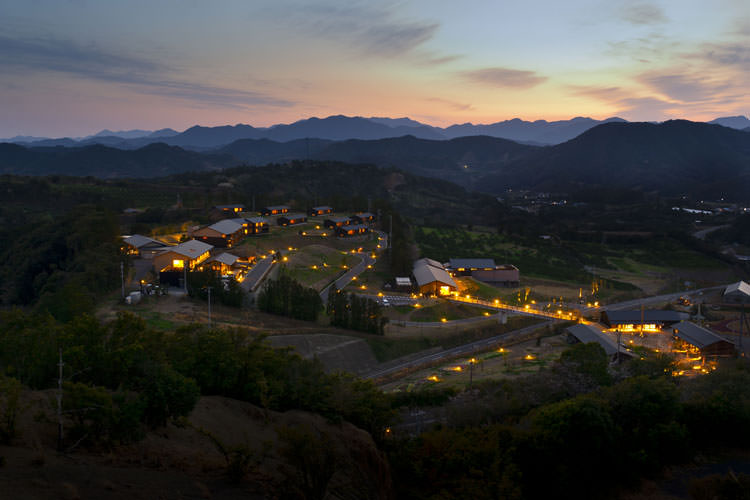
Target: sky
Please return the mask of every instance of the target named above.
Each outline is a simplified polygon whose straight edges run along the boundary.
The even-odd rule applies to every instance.
[[[558,120],[584,115],[599,119],[616,115],[632,121],[658,121],[675,118],[705,121],[721,116],[750,115],[750,1],[746,0],[463,0],[366,1],[218,0],[3,0],[0,4],[0,138],[18,135],[82,137],[104,129],[116,130],[173,128],[180,131],[197,124],[208,126],[242,123],[263,126],[331,115],[409,117],[438,127],[456,123],[491,123],[512,118]]]

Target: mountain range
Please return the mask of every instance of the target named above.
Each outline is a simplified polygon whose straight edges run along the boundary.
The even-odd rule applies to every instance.
[[[63,146],[70,147],[100,144],[121,149],[137,149],[149,144],[160,142],[197,151],[203,151],[224,146],[241,139],[266,139],[279,142],[286,142],[301,139],[320,139],[338,141],[351,139],[370,140],[398,137],[409,135],[423,139],[441,140],[480,135],[506,139],[530,145],[556,145],[574,138],[600,124],[626,121],[616,117],[600,120],[582,117],[559,121],[525,121],[518,118],[490,124],[457,124],[443,128],[426,125],[408,118],[373,117],[369,118],[337,115],[324,118],[309,118],[289,124],[281,124],[263,128],[243,124],[208,127],[196,125],[180,133],[169,128],[155,131],[133,130],[113,132],[105,129],[92,136],[74,139],[70,138],[50,139],[26,136],[21,136],[1,141],[37,147]],[[750,120],[743,116],[716,118],[710,123],[737,129],[750,128]]]
[[[341,141],[317,139],[300,139],[284,142],[261,139],[239,139],[228,145],[201,152],[162,143],[151,144],[137,149],[126,150],[100,145],[69,147],[26,147],[14,144],[0,144],[0,174],[38,175],[57,174],[107,178],[128,177],[156,177],[191,171],[211,171],[243,164],[260,165],[306,159],[374,164],[383,167],[392,167],[422,176],[445,179],[470,189],[499,195],[509,188],[568,193],[591,188],[640,190],[668,195],[683,194],[714,198],[722,197],[746,201],[750,192],[750,134],[744,131],[704,123],[676,120],[658,124],[611,121],[592,128],[575,138],[559,145],[540,147],[487,136],[460,137],[448,140],[425,139],[412,136],[367,140],[353,139]]]

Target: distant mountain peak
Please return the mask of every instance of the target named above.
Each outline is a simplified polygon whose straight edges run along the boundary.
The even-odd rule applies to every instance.
[[[738,129],[744,129],[750,126],[750,119],[743,115],[736,115],[738,116],[723,117],[717,118],[707,123],[711,124],[715,124],[720,125],[731,128]]]

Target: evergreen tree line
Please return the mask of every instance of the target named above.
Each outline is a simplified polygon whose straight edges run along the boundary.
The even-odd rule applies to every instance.
[[[716,371],[704,376],[687,379],[673,377],[671,360],[661,355],[631,362],[613,373],[602,347],[595,344],[578,344],[564,353],[559,362],[535,375],[511,381],[493,381],[476,384],[473,396],[458,399],[446,404],[447,424],[432,428],[418,436],[395,439],[386,444],[399,498],[474,498],[481,499],[614,498],[631,488],[638,488],[644,478],[656,479],[665,466],[686,463],[697,455],[721,448],[740,448],[750,445],[750,365],[745,361],[728,361]]]
[[[282,273],[277,280],[267,280],[258,296],[257,302],[258,308],[262,311],[308,321],[316,321],[319,314],[323,307],[322,300],[315,289],[305,287],[288,275]]]
[[[326,312],[330,319],[331,325],[354,330],[380,335],[384,335],[384,326],[389,320],[382,316],[382,308],[377,301],[351,293],[345,293],[337,289],[334,282],[329,291]]]
[[[158,427],[173,419],[189,414],[200,394],[226,396],[278,411],[298,409],[316,412],[335,421],[346,420],[378,436],[392,417],[390,402],[372,383],[347,374],[327,374],[318,362],[303,359],[288,349],[273,349],[264,342],[264,337],[239,329],[208,329],[200,325],[191,325],[167,332],[149,327],[140,317],[122,312],[115,320],[104,323],[86,314],[64,324],[46,314],[42,315],[14,310],[0,313],[0,390],[17,385],[39,390],[57,387],[59,353],[64,361],[64,403],[68,444],[84,436],[87,443],[110,445],[138,440],[149,427]],[[0,393],[0,416],[6,416],[7,397]],[[0,437],[7,441],[7,427],[0,418]],[[55,409],[50,407],[50,418]]]
[[[232,279],[225,281],[222,280],[219,273],[209,270],[207,271],[187,273],[187,286],[189,297],[196,297],[204,300],[208,300],[208,287],[211,287],[211,297],[212,303],[220,303],[228,306],[237,307],[241,307],[244,294],[236,280]]]

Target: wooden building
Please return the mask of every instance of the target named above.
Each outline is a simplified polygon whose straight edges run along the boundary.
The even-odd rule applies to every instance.
[[[196,239],[220,248],[230,248],[240,242],[245,235],[245,228],[242,223],[238,222],[237,219],[224,219],[208,226],[196,230],[191,233],[192,237]]]
[[[308,212],[311,217],[326,215],[333,213],[333,208],[329,206],[319,206],[315,207],[312,207]]]
[[[233,254],[224,251],[223,253],[212,256],[205,261],[199,266],[200,270],[211,270],[225,276],[229,275],[239,277],[244,277],[251,263],[255,259],[243,259]]]
[[[326,228],[330,229],[334,229],[352,224],[352,219],[348,217],[332,217],[328,219],[325,219],[323,224]]]
[[[336,232],[337,236],[342,237],[348,237],[357,236],[365,234],[369,232],[369,228],[367,226],[360,224],[349,224],[351,225],[346,225],[336,228]]]
[[[424,258],[415,261],[412,273],[415,282],[418,288],[419,293],[427,295],[448,295],[452,292],[458,289],[457,285],[450,275],[441,264],[431,259]]]
[[[375,220],[375,215],[369,212],[362,212],[364,213],[353,214],[350,218],[354,224],[372,224]]]
[[[266,216],[271,216],[287,214],[290,212],[290,207],[286,205],[279,205],[277,206],[271,206],[263,207],[260,211],[261,215]]]
[[[448,264],[447,269],[452,276],[470,276],[480,281],[507,286],[517,286],[520,282],[520,273],[517,267],[509,264],[497,265],[493,259],[485,259],[479,258],[473,259],[451,258]]]
[[[234,214],[242,212],[245,210],[245,206],[242,204],[229,204],[225,205],[218,205],[213,207],[214,210],[224,213],[225,215],[234,213]]]
[[[723,292],[723,301],[730,303],[750,303],[750,284],[740,280],[739,282],[728,285]]]
[[[123,237],[123,241],[125,245],[124,251],[129,255],[146,259],[153,259],[154,256],[171,246],[163,242],[138,234],[133,234],[135,235]]]
[[[601,311],[601,322],[609,328],[618,330],[622,332],[658,332],[665,328],[688,318],[690,314],[675,311],[661,310],[644,310],[608,311]]]
[[[269,224],[267,220],[261,217],[252,217],[250,218],[241,218],[229,219],[243,226],[243,231],[244,235],[255,235],[269,232]]]
[[[300,213],[295,213],[282,216],[277,219],[277,224],[280,226],[285,226],[301,224],[307,222],[307,215]]]
[[[153,260],[154,269],[158,272],[192,270],[197,266],[210,257],[210,251],[214,246],[197,240],[191,240],[169,248],[154,257]]]
[[[679,350],[683,349],[690,353],[699,353],[703,358],[712,357],[730,357],[736,355],[736,348],[735,344],[708,329],[687,321],[682,321],[672,326],[673,337],[676,344],[675,348]]]

